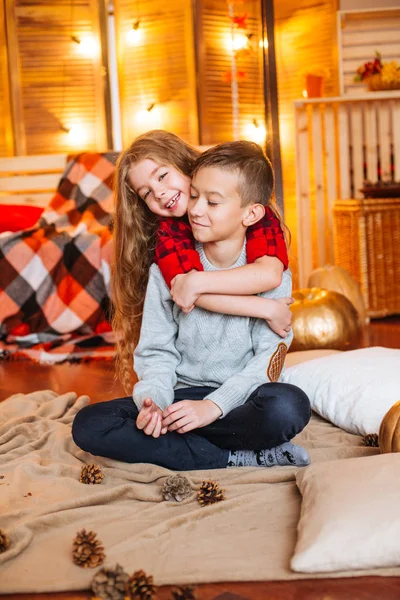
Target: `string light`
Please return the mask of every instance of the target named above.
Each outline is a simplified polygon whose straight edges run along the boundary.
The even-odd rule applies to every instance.
[[[162,118],[160,106],[156,103],[151,103],[144,109],[137,111],[134,118],[135,124],[135,129],[139,131],[147,131],[150,129],[162,129]]]
[[[76,123],[69,125],[60,124],[60,128],[67,136],[68,140],[68,144],[74,147],[84,147],[87,143],[89,138],[87,130],[84,125]]]
[[[244,128],[244,134],[246,138],[252,141],[261,145],[265,143],[267,132],[264,123],[260,123],[255,117],[250,124],[249,122]]]
[[[129,44],[130,45],[135,46],[137,45],[141,42],[142,38],[142,28],[140,28],[140,21],[136,20],[133,24],[131,29],[127,32],[127,40]]]
[[[77,52],[81,55],[87,58],[94,58],[98,54],[99,48],[98,44],[93,36],[89,35],[85,35],[81,36],[72,35],[71,38],[73,42],[77,45]]]
[[[225,44],[227,48],[230,52],[236,52],[244,49],[248,47],[250,41],[254,34],[248,34],[248,35],[240,33],[235,33],[232,38],[231,34],[227,34]]]

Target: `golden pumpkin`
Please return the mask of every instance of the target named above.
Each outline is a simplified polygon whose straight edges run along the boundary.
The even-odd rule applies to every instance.
[[[385,415],[380,426],[379,435],[378,434],[380,452],[383,453],[400,452],[400,400],[393,405]]]
[[[344,268],[337,266],[328,265],[314,270],[311,274],[308,281],[308,288],[317,287],[337,292],[343,295],[353,304],[357,311],[360,319],[360,323],[364,325],[367,318],[365,305],[359,284]]]
[[[307,288],[296,291],[292,294],[295,301],[291,306],[293,317],[292,326],[294,337],[290,350],[294,351],[327,348],[341,350],[354,346],[358,340],[361,333],[361,326],[356,309],[346,297],[339,293],[318,288]]]

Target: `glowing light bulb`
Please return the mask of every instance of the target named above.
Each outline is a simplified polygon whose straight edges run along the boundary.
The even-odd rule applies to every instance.
[[[69,126],[69,125],[62,127],[62,130],[66,132],[69,145],[76,147],[83,147],[88,141],[89,137],[88,132],[86,128],[80,124],[75,123]]]
[[[252,122],[247,124],[244,128],[244,134],[246,138],[252,141],[261,145],[265,143],[267,133],[266,128],[264,124],[254,119]]]
[[[151,103],[147,108],[137,111],[135,118],[135,125],[142,130],[155,129],[162,129],[162,123],[161,112],[159,108],[155,103]]]
[[[94,58],[98,54],[99,50],[99,45],[96,39],[91,35],[83,35],[81,36],[72,36],[72,40],[76,43],[76,52],[80,55],[86,58]]]
[[[264,40],[260,40],[259,43],[259,47],[262,48],[264,47],[266,50],[268,47],[268,41],[266,37]]]
[[[302,94],[304,98],[308,98],[308,94],[307,90],[304,89],[302,92]]]
[[[226,46],[229,51],[236,51],[241,50],[247,47],[249,42],[249,38],[245,34],[241,34],[235,33],[233,37],[229,34],[226,37]]]
[[[131,29],[127,32],[126,36],[128,44],[132,46],[136,46],[139,45],[142,40],[142,35],[143,31],[140,27],[140,25],[139,21],[135,21]]]

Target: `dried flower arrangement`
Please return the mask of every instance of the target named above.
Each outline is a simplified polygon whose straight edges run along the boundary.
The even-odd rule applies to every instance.
[[[367,82],[370,90],[374,91],[383,90],[393,90],[400,89],[400,65],[397,61],[383,62],[381,54],[377,51],[374,60],[366,62],[358,68],[354,80],[356,82]]]

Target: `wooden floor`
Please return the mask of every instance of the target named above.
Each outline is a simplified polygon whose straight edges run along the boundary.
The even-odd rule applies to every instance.
[[[308,580],[284,582],[235,583],[205,584],[197,587],[197,596],[199,600],[243,600],[247,599],[262,600],[400,600],[400,578],[361,577],[361,578]],[[74,391],[80,394],[88,394],[93,402],[103,401],[125,395],[120,385],[113,380],[113,364],[98,362],[76,365],[42,366],[25,363],[0,362],[0,401],[17,392],[26,393],[42,389],[51,389],[59,393]],[[392,317],[378,321],[373,321],[366,329],[359,347],[380,346],[400,348],[400,317]],[[48,598],[59,600],[83,600],[91,597],[90,592],[52,594],[28,594],[3,596],[7,600],[44,600]],[[159,600],[171,599],[171,587],[162,587],[156,595]]]

